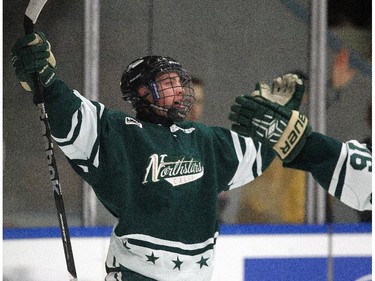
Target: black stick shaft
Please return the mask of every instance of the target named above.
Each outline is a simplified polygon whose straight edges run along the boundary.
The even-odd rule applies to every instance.
[[[45,108],[44,101],[43,88],[37,73],[34,73],[33,80],[37,102],[37,106],[39,110],[39,118],[41,122],[43,140],[45,144],[45,149],[50,176],[57,212],[66,261],[68,271],[73,279],[70,280],[77,280],[77,276],[71,244],[70,236],[67,221],[63,198],[62,195],[57,166],[53,148],[53,145],[48,117]],[[26,34],[29,34],[33,32],[33,22],[26,15],[24,18],[24,29]]]

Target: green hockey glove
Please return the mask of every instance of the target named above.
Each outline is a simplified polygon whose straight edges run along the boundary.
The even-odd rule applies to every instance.
[[[279,104],[288,108],[292,110],[298,110],[301,104],[305,90],[305,87],[302,79],[301,79],[295,74],[288,74],[281,76],[274,79],[271,88],[266,83],[258,82],[255,87],[255,90],[252,94],[252,96],[260,96],[266,99]]]
[[[45,34],[41,32],[37,32],[28,35],[20,39],[14,44],[11,52],[12,54],[12,64],[16,75],[22,86],[25,90],[34,92],[34,84],[32,78],[32,73],[38,72],[41,81],[44,87],[50,86],[56,78],[55,71],[56,63],[53,53],[52,55],[50,43],[47,40]]]
[[[303,147],[306,141],[306,137],[311,134],[311,128],[306,117],[297,111],[268,100],[261,96],[254,97],[249,95],[244,95],[236,98],[236,104],[231,107],[229,119],[234,122],[231,129],[241,135],[247,136],[272,148],[277,152],[282,161],[286,162],[290,162],[296,157]]]

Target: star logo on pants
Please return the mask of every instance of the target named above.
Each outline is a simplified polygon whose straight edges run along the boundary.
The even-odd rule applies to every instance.
[[[202,266],[207,266],[208,268],[207,260],[210,258],[204,258],[202,255],[200,261],[199,261],[196,263],[200,265],[200,268],[204,267]]]
[[[176,260],[172,260],[172,261],[175,265],[173,269],[179,268],[177,269],[180,270],[181,270],[181,265],[183,262],[179,260],[179,258],[178,256]]]
[[[152,262],[154,265],[156,261],[156,260],[160,258],[158,257],[156,257],[152,251],[152,254],[150,255],[146,255],[147,259],[147,261]]]

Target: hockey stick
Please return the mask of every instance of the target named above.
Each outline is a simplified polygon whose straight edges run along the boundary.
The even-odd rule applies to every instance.
[[[54,154],[49,122],[45,108],[43,90],[38,73],[33,73],[33,80],[35,91],[35,95],[37,99],[37,106],[39,110],[39,118],[41,122],[43,139],[45,143],[45,148],[50,176],[58,217],[61,233],[67,267],[71,281],[78,280],[77,277],[71,244],[65,209],[59,179],[56,161]],[[26,35],[33,33],[34,25],[36,23],[37,19],[47,0],[30,0],[29,4],[26,10],[24,18],[24,30]]]

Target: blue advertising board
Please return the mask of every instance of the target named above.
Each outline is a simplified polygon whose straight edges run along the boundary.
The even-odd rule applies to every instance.
[[[354,281],[358,280],[363,281],[371,281],[372,264],[371,257],[337,257],[330,259],[325,257],[321,258],[310,258],[269,258],[255,259],[253,258],[245,260],[245,281],[298,281],[305,280],[324,281],[329,280],[328,275],[332,276],[334,281]]]

